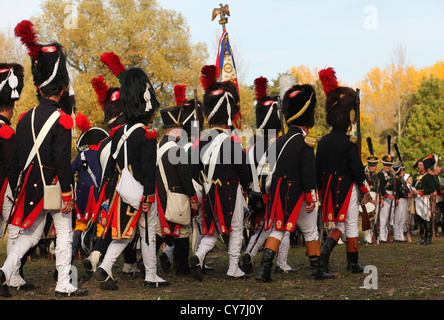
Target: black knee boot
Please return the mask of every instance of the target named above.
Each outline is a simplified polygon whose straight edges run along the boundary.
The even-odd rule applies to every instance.
[[[351,271],[353,273],[363,273],[364,271],[364,267],[360,266],[358,262],[358,252],[347,252],[347,270]]]
[[[425,232],[424,245],[428,245],[432,243],[432,221],[426,221],[425,224]]]
[[[321,251],[320,258],[322,262],[322,267],[324,272],[328,273],[329,271],[329,261],[330,255],[334,248],[337,244],[336,240],[330,237],[328,237],[325,241],[323,247],[322,245]]]
[[[319,280],[335,278],[335,275],[333,274],[328,273],[324,271],[323,262],[320,256],[309,256],[310,266],[312,270],[312,272],[310,276],[314,279]]]
[[[273,262],[276,252],[271,249],[267,248],[263,251],[262,259],[257,272],[255,279],[264,282],[269,282],[274,280],[271,278],[271,274]]]
[[[189,238],[181,238],[175,240],[175,245],[173,253],[174,264],[176,275],[186,275],[190,273],[190,267],[188,263],[189,252],[190,248],[189,247]]]

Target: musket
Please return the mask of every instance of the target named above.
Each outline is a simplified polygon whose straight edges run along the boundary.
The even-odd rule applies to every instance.
[[[406,224],[407,222],[407,242],[411,242],[412,240],[410,230],[410,219],[411,211],[410,213],[411,209],[410,211],[411,206],[410,203],[408,203],[408,214]],[[409,202],[410,202],[413,198],[409,198]]]
[[[396,208],[396,176],[394,177],[393,190],[393,194],[394,198],[390,203],[389,214],[387,222],[387,243],[391,243],[390,224],[390,223],[392,208],[394,212]],[[395,203],[395,206],[393,206],[393,203]]]
[[[278,107],[278,111],[280,120],[282,135],[284,135],[285,134],[284,119],[282,105],[281,97],[279,95],[277,98]]]
[[[355,117],[356,127],[356,134],[358,150],[359,159],[361,159],[362,148],[361,147],[361,142],[360,121],[360,90],[358,87],[356,90],[358,100],[356,113]],[[362,223],[362,229],[363,231],[370,230],[371,228],[370,222],[367,210],[366,211],[365,205],[361,205],[362,211],[361,215]]]
[[[380,181],[378,177],[377,185],[377,189],[376,187],[377,193],[377,210],[375,218],[374,229],[374,236],[376,239],[376,244],[379,244],[379,234],[377,231],[377,223],[379,223],[379,214],[381,206],[381,202],[379,190],[380,185]]]

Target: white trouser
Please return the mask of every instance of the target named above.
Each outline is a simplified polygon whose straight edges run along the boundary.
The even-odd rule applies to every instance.
[[[145,215],[142,211],[138,223],[139,232],[141,237],[141,251],[145,269],[145,281],[152,282],[162,282],[166,281],[157,276],[156,238],[156,228],[158,219],[157,212],[157,208],[155,203],[153,203],[148,216],[148,244],[146,243],[145,226]],[[113,240],[110,244],[107,250],[100,267],[107,272],[108,275],[112,277],[112,268],[117,259],[122,253],[128,244],[131,243],[132,239],[121,239],[117,240]],[[135,232],[133,236],[135,236]]]
[[[276,264],[278,266],[283,270],[288,270],[286,271],[293,269],[287,264],[288,256],[288,252],[290,248],[290,232],[285,232],[281,241],[279,248]],[[245,253],[250,254],[252,258],[256,255],[259,249],[263,246],[267,239],[270,235],[272,230],[271,228],[265,231],[263,231],[259,236],[259,232],[256,233],[251,237],[247,247]],[[257,238],[257,242],[255,242]]]
[[[58,273],[58,277],[55,291],[69,293],[78,289],[70,283],[70,278],[69,273],[71,268],[72,248],[72,239],[73,237],[71,213],[66,214],[56,211],[43,210],[38,216],[32,225],[21,234],[12,247],[2,268],[1,269],[5,274],[7,280],[12,280],[12,275],[17,272],[20,265],[20,261],[29,249],[37,245],[44,230],[47,213],[51,214],[54,224],[56,232],[56,245],[55,250],[56,268]],[[10,283],[11,286],[16,286],[16,284]]]
[[[258,250],[262,247],[266,240],[269,236],[272,230],[271,228],[267,230],[262,230],[262,232],[258,231],[252,235],[250,239],[245,252],[250,254],[253,258],[257,254]]]
[[[304,236],[305,242],[309,242],[314,241],[319,239],[318,226],[317,224],[318,220],[318,207],[317,202],[313,211],[309,213],[305,212],[306,204],[305,199],[300,210],[296,224],[301,231]],[[277,230],[274,225],[269,236],[273,237],[284,243],[282,250],[286,250],[288,254],[284,255],[285,260],[288,255],[289,245],[289,232],[282,230]],[[288,246],[286,243],[285,237],[288,232]],[[281,248],[279,248],[279,254],[281,254]]]
[[[5,191],[2,209],[2,214],[0,217],[0,230],[2,231],[6,224],[12,209],[12,203],[11,199],[13,198],[12,192],[9,183]],[[7,244],[7,253],[9,253],[10,249],[24,229],[18,227],[13,225],[9,224],[7,228],[7,233],[8,237]]]
[[[405,241],[404,233],[406,225],[406,223],[408,212],[408,199],[406,198],[400,198],[397,205],[395,210],[393,227],[394,233],[394,240]]]
[[[239,260],[241,253],[243,234],[243,228],[244,208],[246,205],[245,200],[242,194],[240,185],[237,194],[237,199],[231,222],[231,232],[229,235],[228,251],[229,259],[229,267],[227,273],[228,276],[239,277],[245,274],[239,267]],[[206,235],[202,237],[195,255],[199,258],[200,265],[202,266],[207,253],[214,247],[217,241],[217,234],[212,235]]]
[[[345,221],[343,222],[335,222],[335,228],[339,229],[342,233],[342,237],[344,240],[344,237],[354,238],[359,236],[358,222],[359,218],[359,190],[356,184],[353,185],[352,191]]]
[[[380,227],[379,238],[380,241],[387,241],[387,237],[389,228],[389,223],[388,219],[390,214],[390,220],[392,220],[394,216],[395,202],[395,200],[391,200],[387,198],[384,198],[384,203],[383,207],[380,208],[379,217],[379,223]],[[387,192],[388,194],[392,194],[392,192],[388,191]]]

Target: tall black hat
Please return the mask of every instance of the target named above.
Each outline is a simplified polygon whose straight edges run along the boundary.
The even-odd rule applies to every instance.
[[[306,84],[301,85],[295,85],[288,89],[285,94],[283,98],[283,102],[282,107],[284,116],[288,125],[293,125],[306,126],[310,128],[314,126],[315,122],[314,117],[316,102],[316,94],[314,89],[312,85]]]
[[[125,121],[122,110],[122,106],[120,98],[120,88],[116,87],[108,87],[102,74],[91,81],[93,87],[97,95],[98,99],[98,103],[101,107],[104,114],[104,121],[108,128],[110,130],[116,126],[125,123]]]
[[[391,154],[391,135],[388,135],[387,138],[387,148],[388,153],[382,159],[382,164],[388,166],[392,166],[394,163],[394,159],[392,155]]]
[[[13,103],[19,99],[24,86],[24,69],[22,65],[13,63],[0,63],[0,107],[6,106],[8,107],[12,107]]]
[[[367,137],[367,143],[370,155],[371,156],[367,157],[367,165],[371,167],[374,166],[376,166],[378,163],[379,158],[374,154],[374,151],[372,142],[371,137]]]
[[[347,87],[339,86],[336,76],[336,72],[331,68],[327,68],[319,71],[319,78],[323,86],[324,93],[326,94],[326,121],[329,126],[347,130],[355,120],[356,114],[359,104],[359,95],[354,89]]]
[[[232,127],[232,123],[239,111],[239,105],[240,99],[236,85],[230,81],[221,82],[217,81],[217,70],[216,66],[213,65],[209,66],[204,66],[201,71],[201,82],[205,91],[203,104],[204,104],[203,110],[209,124],[225,124]]]
[[[16,35],[27,48],[31,59],[31,69],[34,79],[34,83],[38,90],[43,92],[46,96],[57,95],[63,90],[69,89],[70,79],[66,65],[66,57],[61,44],[55,42],[45,45],[39,44],[37,41],[37,35],[34,29],[33,23],[27,20],[24,20],[17,25],[14,31]]]
[[[257,129],[270,130],[274,129],[278,131],[282,130],[281,126],[281,122],[279,117],[278,104],[278,97],[273,97],[268,95],[268,78],[260,77],[254,80],[256,99],[256,125]]]

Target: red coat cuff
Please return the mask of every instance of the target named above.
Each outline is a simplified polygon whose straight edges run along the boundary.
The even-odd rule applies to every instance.
[[[67,202],[73,200],[73,192],[71,191],[67,192],[62,192],[62,200],[63,202]]]
[[[305,193],[305,197],[306,203],[316,202],[317,200],[316,190],[312,190],[308,193]]]
[[[155,195],[149,195],[148,197],[147,195],[148,203],[154,203],[155,201]]]

